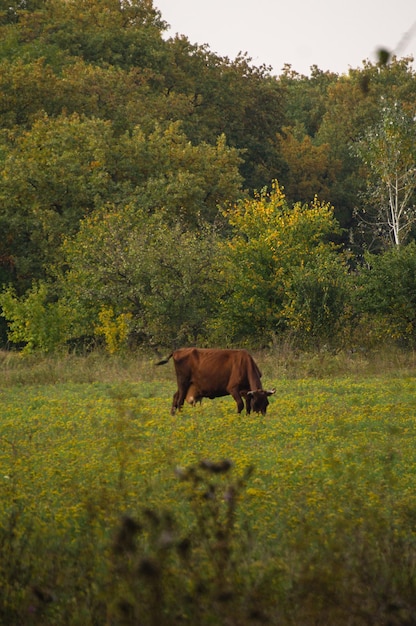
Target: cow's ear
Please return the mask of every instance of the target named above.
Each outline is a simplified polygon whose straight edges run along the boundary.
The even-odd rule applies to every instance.
[[[267,396],[275,394],[276,390],[275,387],[274,389],[266,391],[266,394]]]

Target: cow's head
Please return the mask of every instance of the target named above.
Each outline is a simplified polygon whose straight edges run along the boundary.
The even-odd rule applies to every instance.
[[[246,405],[247,413],[254,412],[260,413],[265,416],[267,407],[269,405],[268,396],[273,395],[276,390],[268,390],[258,389],[253,391],[248,391],[246,394]]]

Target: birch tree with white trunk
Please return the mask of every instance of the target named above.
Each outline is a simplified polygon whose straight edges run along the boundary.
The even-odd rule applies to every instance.
[[[379,123],[367,131],[363,138],[356,145],[356,154],[361,158],[367,169],[368,176],[367,189],[365,196],[365,206],[358,211],[359,219],[371,229],[374,235],[383,237],[391,245],[399,245],[405,242],[416,219],[415,193],[416,189],[416,113],[407,111],[397,102],[391,104],[383,101],[381,118]]]

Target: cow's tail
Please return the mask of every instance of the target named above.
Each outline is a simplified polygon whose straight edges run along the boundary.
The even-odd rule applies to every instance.
[[[156,363],[155,365],[158,366],[168,363],[168,362],[173,355],[173,352],[169,354],[169,356]]]

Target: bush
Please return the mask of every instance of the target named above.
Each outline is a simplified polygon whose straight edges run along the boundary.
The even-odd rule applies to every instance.
[[[5,290],[0,296],[0,305],[2,309],[4,318],[9,321],[8,332],[8,338],[12,343],[24,346],[23,351],[27,352],[38,351],[47,353],[52,351],[66,340],[71,317],[63,302],[48,302],[48,289],[45,283],[39,283],[31,288],[23,297],[19,298],[12,287]]]
[[[316,197],[310,205],[295,204],[292,208],[288,204],[283,193],[275,181],[271,192],[264,191],[253,200],[247,200],[228,210],[226,215],[233,230],[232,239],[224,244],[224,272],[227,282],[227,290],[220,304],[217,318],[212,323],[213,336],[227,343],[243,343],[254,345],[267,345],[274,336],[294,331],[300,343],[322,342],[334,339],[339,321],[342,317],[347,297],[348,281],[346,260],[329,238],[339,232],[339,226],[333,215],[333,208],[328,204],[319,202]]]
[[[367,253],[364,258],[365,263],[361,268],[357,277],[357,288],[354,305],[360,320],[367,320],[366,324],[374,339],[383,341],[389,339],[401,342],[409,346],[414,346],[416,341],[416,243],[412,242],[406,246],[396,246],[379,255]]]

